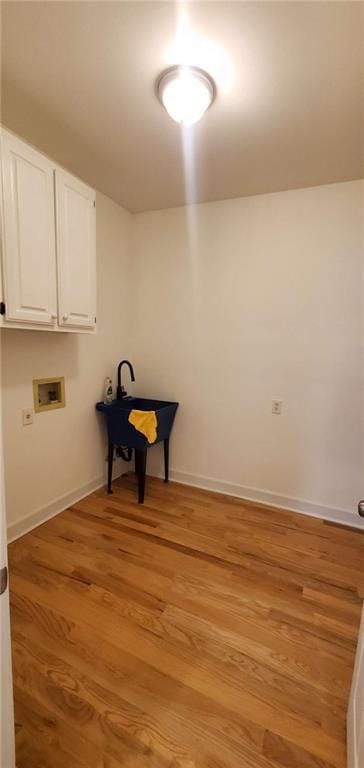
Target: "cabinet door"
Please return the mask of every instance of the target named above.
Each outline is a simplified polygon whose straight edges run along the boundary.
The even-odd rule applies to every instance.
[[[4,296],[7,320],[49,325],[54,324],[57,318],[54,191],[53,164],[44,156],[17,138],[2,129],[1,136],[3,196],[3,262]]]
[[[73,176],[61,170],[56,170],[57,265],[58,275],[58,320],[60,326],[66,326],[88,328],[94,328],[96,320],[96,292],[95,288],[96,278],[96,243],[95,212],[95,192]]]

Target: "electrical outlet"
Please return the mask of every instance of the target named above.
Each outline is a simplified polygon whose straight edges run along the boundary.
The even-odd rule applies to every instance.
[[[272,400],[272,414],[279,415],[281,414],[282,410],[283,401],[281,400]]]
[[[25,426],[33,424],[34,413],[34,409],[28,408],[30,409],[23,409],[22,412],[22,420],[23,426]]]

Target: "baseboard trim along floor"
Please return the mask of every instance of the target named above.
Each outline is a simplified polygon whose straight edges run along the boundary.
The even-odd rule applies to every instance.
[[[105,481],[104,475],[100,475],[77,489],[75,489],[67,494],[57,497],[54,501],[47,505],[24,516],[7,527],[8,539],[8,543],[12,542],[66,509],[68,507],[104,485]]]
[[[360,529],[364,529],[364,520],[352,512],[278,494],[270,491],[248,487],[216,479],[172,469],[170,469],[170,480],[176,482],[193,487],[204,489],[272,506],[334,522]],[[57,498],[49,504],[25,516],[8,526],[8,543],[12,542],[59,513],[105,484],[105,477],[100,475],[77,489]]]
[[[283,495],[277,494],[271,491],[243,486],[225,481],[185,472],[178,470],[170,469],[169,476],[171,481],[232,496],[250,501],[254,501],[274,507],[286,509],[292,511],[360,529],[364,529],[364,520],[353,512]],[[158,478],[163,478],[162,474],[158,474]]]

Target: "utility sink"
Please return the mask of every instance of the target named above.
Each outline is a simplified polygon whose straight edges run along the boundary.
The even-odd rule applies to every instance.
[[[168,482],[169,448],[169,438],[178,406],[178,402],[163,401],[154,399],[135,397],[126,397],[115,400],[108,404],[102,402],[96,403],[96,409],[104,414],[107,426],[109,448],[108,461],[108,492],[112,494],[112,466],[115,448],[123,448],[128,450],[128,456],[127,460],[131,460],[133,450],[135,455],[135,470],[138,477],[139,492],[138,497],[139,503],[143,503],[145,482],[147,449],[164,440],[165,481]],[[130,411],[134,409],[141,411],[155,411],[157,419],[157,437],[153,444],[149,443],[146,437],[133,426],[128,420]]]
[[[142,450],[150,447],[146,437],[135,429],[133,425],[129,423],[128,419],[130,411],[134,409],[142,411],[155,411],[158,421],[157,434],[157,438],[153,445],[169,437],[178,405],[178,403],[145,398],[133,397],[129,397],[121,400],[114,400],[111,404],[97,403],[96,409],[104,413],[107,421],[108,437],[110,442],[117,446]]]

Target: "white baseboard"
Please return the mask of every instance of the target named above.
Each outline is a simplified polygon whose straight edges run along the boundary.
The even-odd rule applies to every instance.
[[[190,486],[208,490],[288,510],[357,528],[364,529],[364,519],[362,519],[353,512],[283,495],[280,495],[270,491],[248,487],[220,480],[172,469],[169,474],[170,480]],[[100,475],[82,486],[64,495],[57,498],[49,504],[24,516],[7,527],[8,544],[64,510],[105,484],[105,475]]]
[[[22,536],[41,524],[63,511],[68,507],[104,485],[105,485],[105,475],[100,475],[82,486],[68,493],[57,498],[49,504],[35,511],[29,513],[7,527],[8,543]]]
[[[364,529],[364,519],[360,518],[354,511],[345,510],[275,493],[271,491],[243,486],[225,481],[193,474],[170,468],[169,475],[170,480],[187,485],[217,492],[247,500],[269,505],[269,506],[281,508],[333,522],[347,525],[355,528]],[[162,473],[157,477],[163,477]]]

